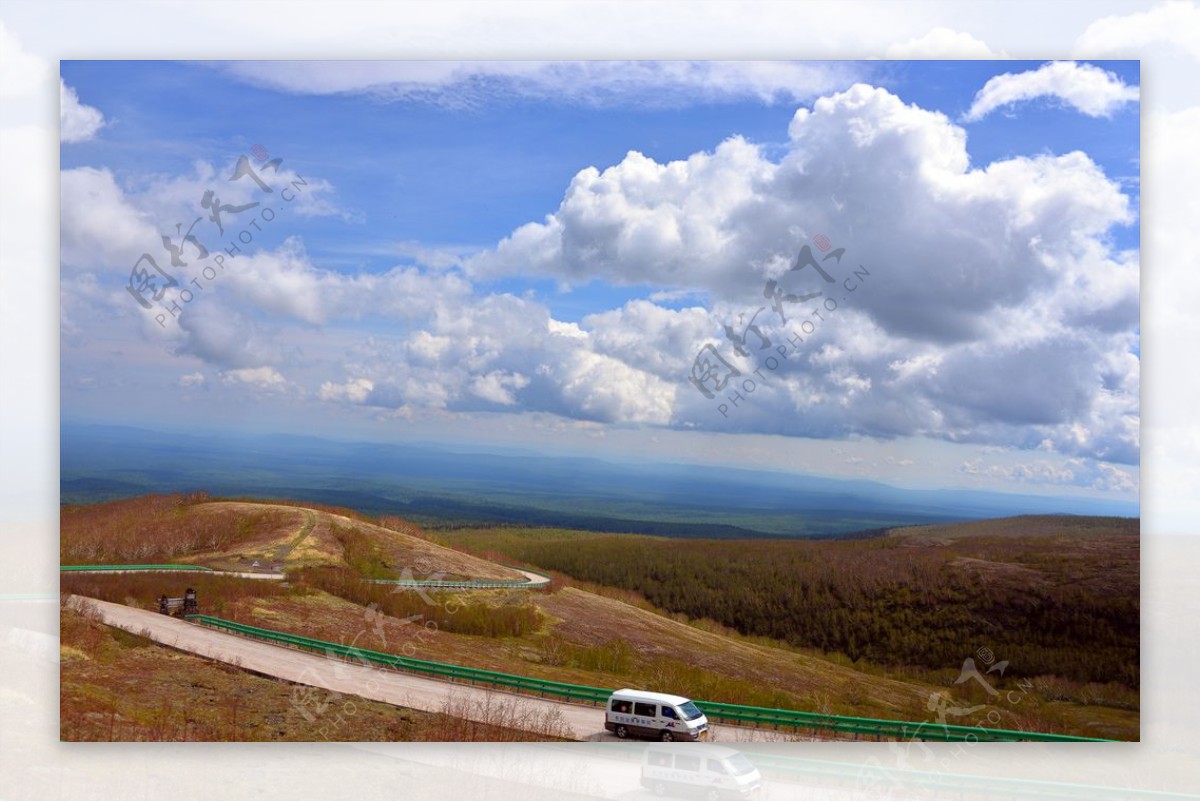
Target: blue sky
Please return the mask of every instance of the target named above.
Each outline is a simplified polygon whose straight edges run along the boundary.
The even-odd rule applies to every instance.
[[[111,62],[63,62],[64,113],[81,117],[82,131],[63,143],[62,416],[66,420],[292,431],[389,440],[453,439],[645,457],[644,443],[655,442],[655,458],[735,463],[877,479],[902,484],[1136,498],[1138,487],[1139,66],[1137,62],[823,62],[805,65],[702,64],[464,65]],[[250,184],[225,182],[237,158],[259,143],[282,160],[279,182],[303,175],[309,189],[271,224],[175,318],[159,321],[171,293],[143,310],[125,289],[132,263],[176,223],[199,215],[203,188],[221,189],[226,203],[253,201]],[[824,233],[852,259],[871,268],[871,279],[794,352],[737,403],[702,396],[690,382],[699,348],[710,344],[746,376],[765,369],[767,350],[740,360],[721,329],[762,305],[765,280],[792,280],[787,264]],[[780,320],[765,332],[776,345],[799,332]]]
[[[561,200],[566,178],[585,166],[615,165],[632,149],[660,162],[687,158],[735,134],[780,150],[796,104],[732,98],[718,102],[674,102],[670,98],[622,104],[547,103],[520,98],[502,87],[462,108],[421,99],[381,99],[367,95],[295,95],[241,82],[204,63],[116,62],[63,62],[62,78],[112,119],[101,137],[62,150],[63,168],[102,164],[121,174],[186,173],[197,159],[219,164],[236,150],[259,142],[306,174],[318,175],[335,186],[339,205],[351,219],[328,217],[306,220],[304,236],[310,253],[332,269],[382,272],[397,264],[396,242],[482,249],[491,246],[524,222],[540,219]],[[1140,116],[1135,105],[1096,121],[1049,97],[967,126],[971,159],[977,166],[1013,156],[1083,150],[1111,177],[1131,182],[1126,191],[1137,197]],[[958,118],[967,111],[977,90],[997,73],[997,62],[919,61],[853,64],[850,71],[912,103]],[[615,291],[599,282],[576,297],[561,298],[561,310],[572,320],[641,293]],[[1092,62],[1133,86],[1139,85],[1138,61]],[[1119,248],[1137,248],[1139,227],[1136,221],[1111,232]],[[1005,73],[1036,69],[1042,62],[1003,62]],[[523,290],[522,282],[497,282],[496,290]]]

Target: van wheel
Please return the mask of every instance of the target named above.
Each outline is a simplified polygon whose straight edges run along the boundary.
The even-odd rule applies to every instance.
[[[670,730],[665,730],[661,732],[660,740],[664,742],[670,742],[674,740],[673,735]]]
[[[624,739],[628,737],[628,731],[625,725],[618,725],[615,732],[618,738]]]
[[[721,798],[720,790],[714,786],[710,786],[706,791],[705,798],[708,800],[717,800]]]
[[[656,781],[652,789],[655,795],[662,797],[667,795],[668,791],[666,784],[662,781]]]

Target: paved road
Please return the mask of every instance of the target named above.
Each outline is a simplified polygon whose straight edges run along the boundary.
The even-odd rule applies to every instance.
[[[75,607],[90,605],[105,623],[175,648],[280,679],[414,709],[435,712],[451,709],[456,717],[485,722],[505,709],[519,712],[523,729],[545,732],[555,730],[577,740],[617,740],[603,730],[603,709],[553,701],[496,690],[445,682],[326,658],[316,654],[290,649],[218,631],[150,611],[73,595],[69,603]],[[712,725],[713,740],[724,742],[784,740],[777,733],[724,725]],[[292,701],[314,714],[328,717],[330,728],[337,726],[337,702],[322,708],[329,697],[297,692]]]
[[[196,573],[211,576],[220,576],[281,581],[286,578],[284,573],[262,572],[239,572],[211,570],[197,567],[193,568],[158,569],[152,568],[123,570],[119,569],[73,570],[70,574],[106,574],[149,573],[183,574]]]
[[[545,583],[546,581],[545,577],[524,569],[516,568],[516,570],[525,576],[531,584],[538,584]]]
[[[171,569],[147,568],[123,570],[119,569],[73,570],[72,574],[166,573],[179,574],[188,573],[202,573],[206,575],[282,581],[287,578],[285,574],[273,572],[240,572],[211,570],[200,567],[194,568],[175,568]],[[441,580],[406,580],[404,587],[423,587],[431,589],[471,589],[473,583],[466,581],[460,584]],[[517,568],[516,570],[525,576],[531,587],[539,587],[547,583],[546,578],[533,572]],[[514,583],[512,589],[524,589],[524,586]],[[383,583],[390,582],[383,579]]]

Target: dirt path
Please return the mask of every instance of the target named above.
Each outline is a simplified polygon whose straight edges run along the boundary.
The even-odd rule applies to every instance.
[[[302,509],[306,517],[306,521],[297,535],[292,541],[278,548],[272,558],[272,563],[278,566],[282,566],[293,550],[303,542],[313,530],[317,522],[316,514],[312,510]]]
[[[489,689],[446,682],[340,661],[215,631],[158,613],[94,599],[72,596],[69,603],[76,608],[90,607],[104,623],[154,640],[158,643],[272,677],[341,694],[351,694],[412,709],[438,712],[450,709],[455,717],[484,722],[513,709],[530,730],[566,735],[577,740],[617,740],[603,731],[604,710]],[[784,740],[778,733],[721,725],[712,725],[713,740],[724,742]],[[293,700],[315,715],[329,715],[331,727],[341,708],[326,695],[296,692]]]

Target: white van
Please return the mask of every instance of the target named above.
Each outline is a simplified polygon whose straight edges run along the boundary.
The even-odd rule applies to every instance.
[[[643,759],[641,773],[641,784],[661,797],[669,793],[686,793],[691,797],[712,799],[727,798],[747,799],[758,794],[762,784],[761,772],[743,755],[734,749],[713,745],[702,744],[689,746],[679,745],[656,745],[647,747]]]
[[[622,739],[634,735],[652,737],[665,741],[680,740],[700,740],[708,737],[708,720],[692,701],[680,696],[627,689],[613,692],[606,707],[605,728]]]

